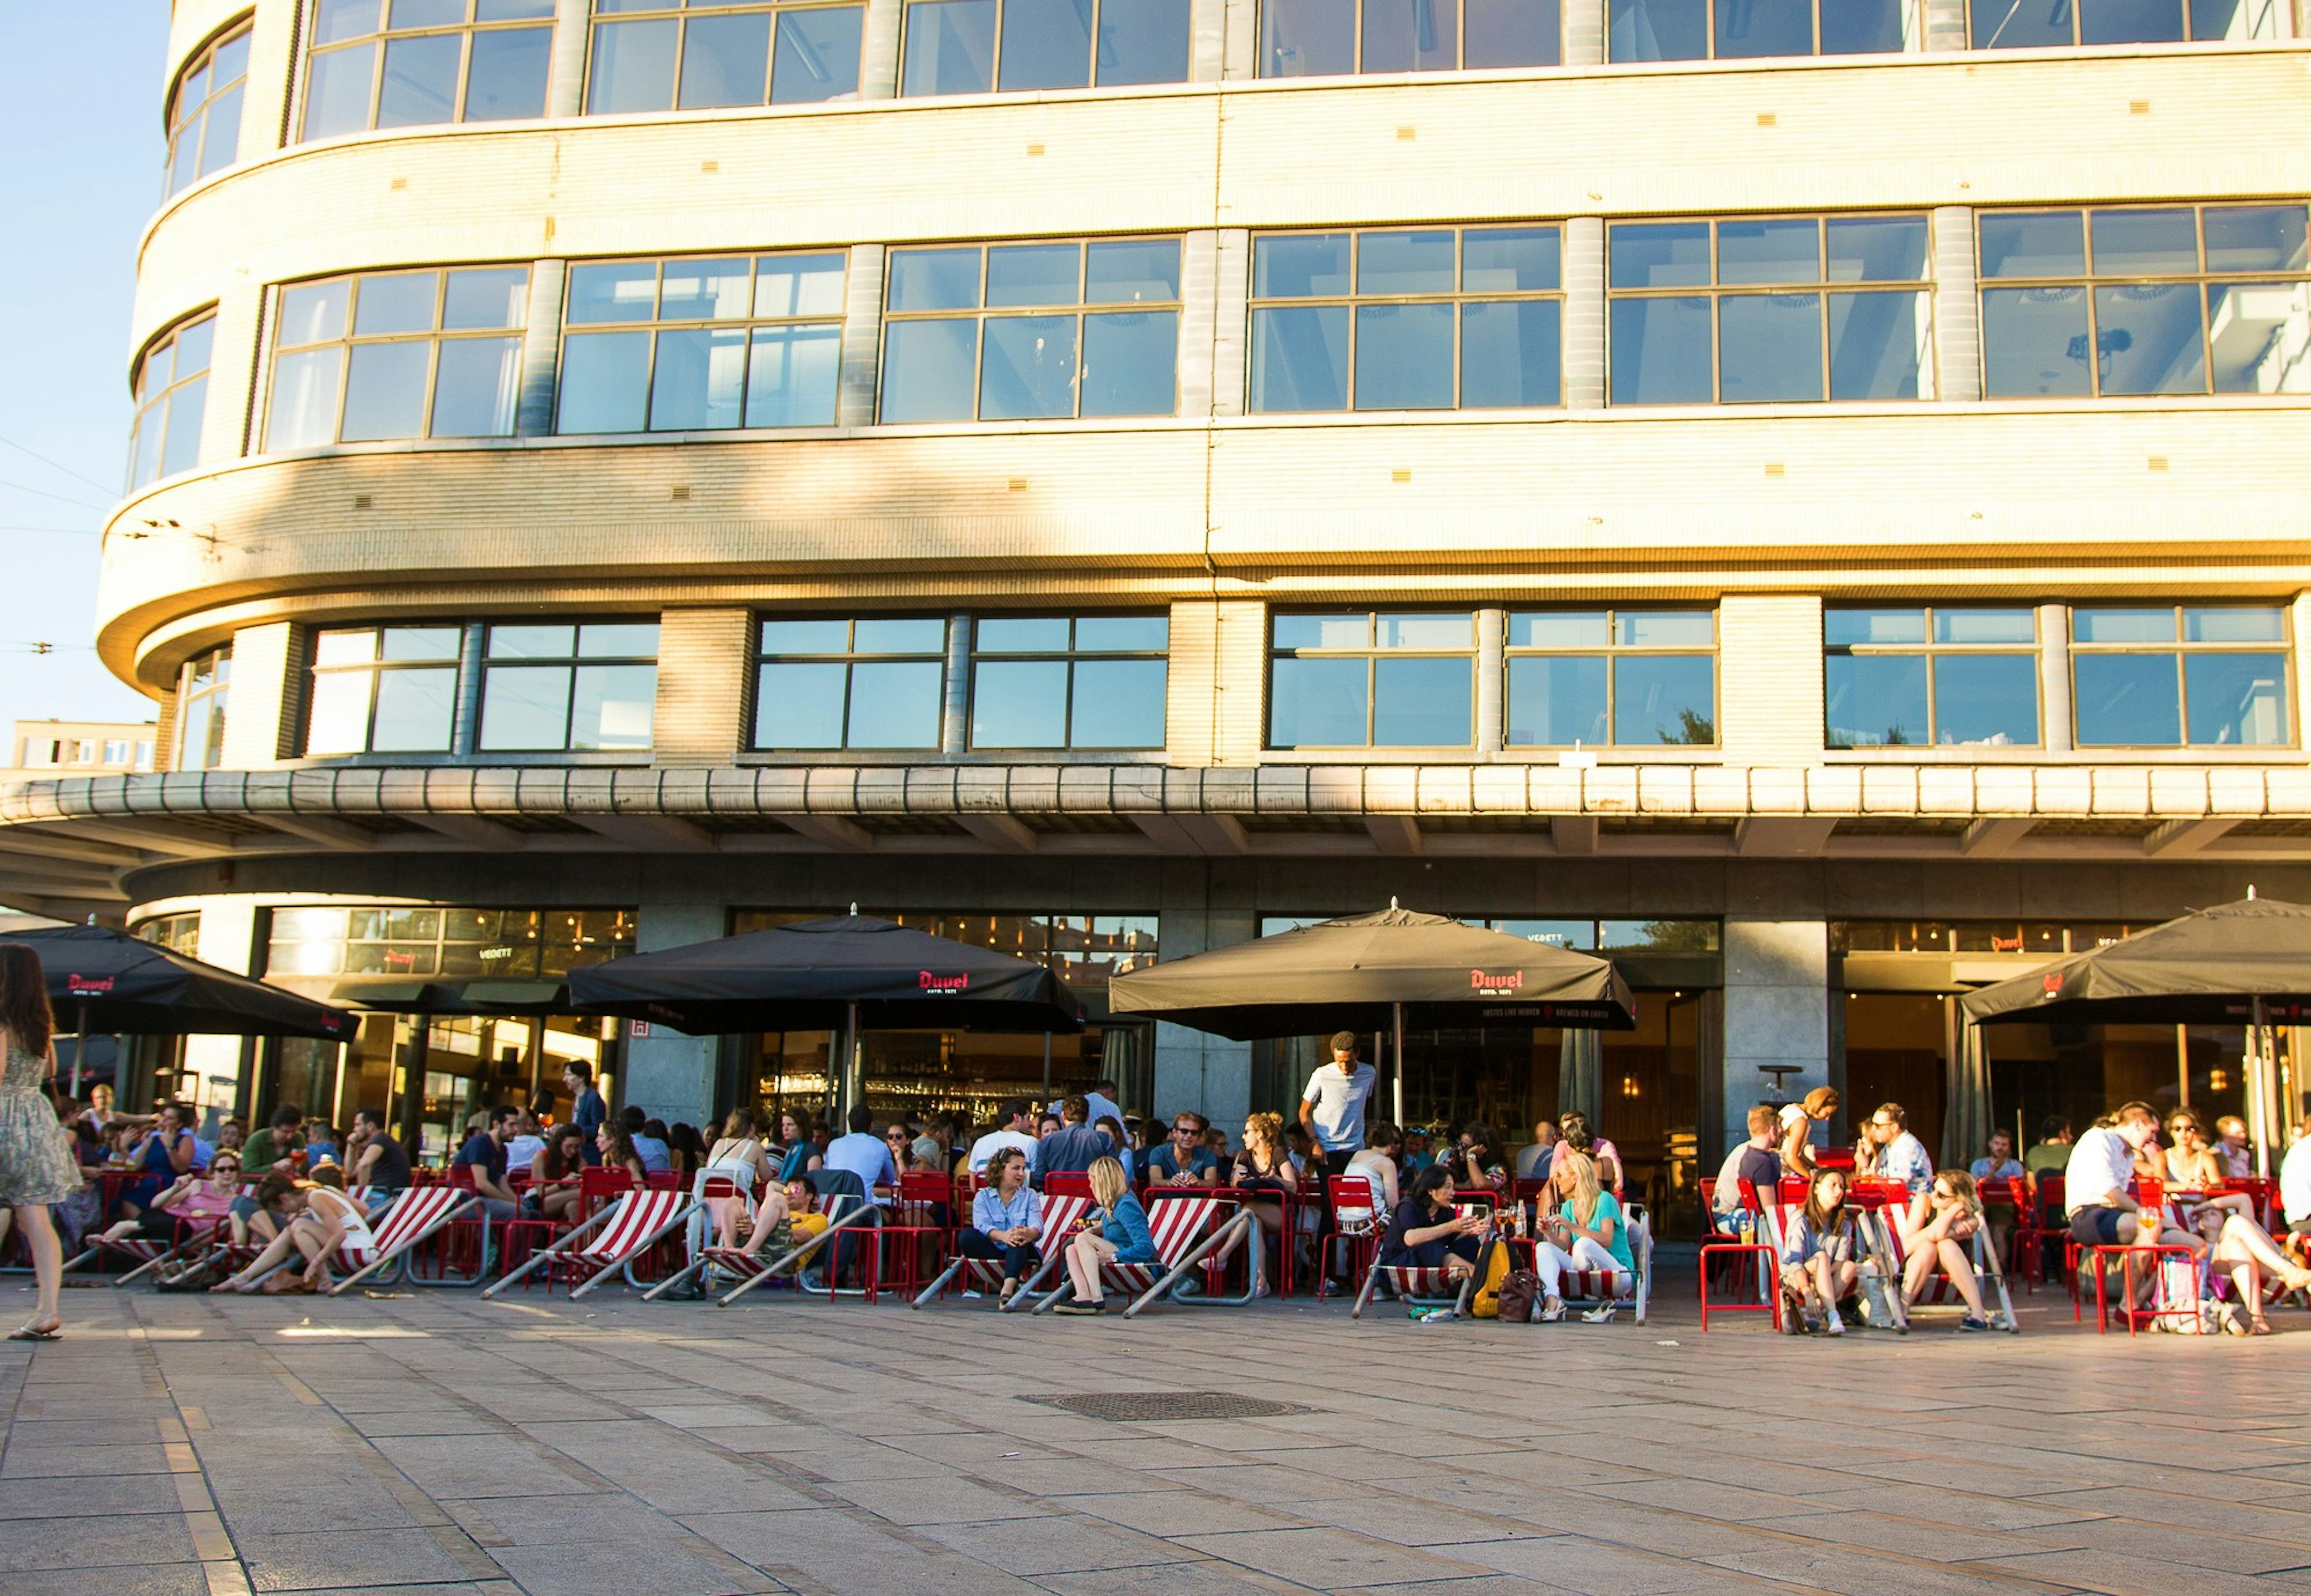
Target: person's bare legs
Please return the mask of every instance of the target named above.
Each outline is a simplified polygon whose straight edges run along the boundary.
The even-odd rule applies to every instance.
[[[1068,1249],[1067,1264],[1076,1299],[1084,1302],[1102,1301],[1103,1293],[1100,1277],[1101,1265],[1118,1250],[1094,1232],[1086,1232],[1076,1237]]]
[[[2286,1281],[2290,1288],[2311,1283],[2311,1272],[2296,1268],[2284,1255],[2258,1225],[2236,1214],[2228,1217],[2217,1239],[2213,1254],[2219,1261],[2253,1260],[2265,1271]]]
[[[245,1292],[252,1289],[252,1282],[273,1268],[286,1261],[295,1250],[292,1234],[276,1234],[255,1260],[243,1269],[210,1288],[212,1293]]]
[[[13,1222],[22,1227],[24,1242],[32,1260],[36,1280],[36,1312],[24,1327],[31,1330],[54,1331],[61,1327],[59,1298],[63,1258],[60,1240],[56,1231],[51,1214],[46,1205],[22,1205],[13,1209]]]
[[[1978,1281],[1965,1245],[1954,1240],[1944,1237],[1934,1249],[1945,1271],[1953,1283],[1966,1304],[1969,1314],[1979,1321],[1987,1319]]]
[[[783,1189],[773,1186],[764,1196],[755,1213],[753,1233],[745,1250],[748,1256],[757,1256],[774,1231],[789,1217],[789,1204]],[[733,1225],[740,1199],[733,1199],[728,1211]],[[736,1246],[735,1241],[725,1240],[725,1246]]]
[[[290,1238],[306,1261],[306,1277],[318,1289],[326,1290],[332,1281],[327,1265],[327,1253],[331,1250],[324,1245],[321,1237],[311,1225],[298,1225],[292,1228]]]

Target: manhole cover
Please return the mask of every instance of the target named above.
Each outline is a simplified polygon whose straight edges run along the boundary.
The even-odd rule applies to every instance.
[[[1118,1422],[1147,1422],[1269,1417],[1315,1411],[1304,1406],[1222,1392],[1155,1391],[1074,1394],[1025,1399],[1069,1410],[1084,1417]]]

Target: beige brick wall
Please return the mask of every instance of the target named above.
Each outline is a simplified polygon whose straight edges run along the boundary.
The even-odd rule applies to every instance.
[[[656,762],[662,766],[727,765],[746,739],[745,722],[749,675],[751,615],[746,608],[671,608],[661,615],[653,739]]]
[[[1727,596],[1719,608],[1719,746],[1726,761],[1740,763],[1817,763],[1823,751],[1822,602],[1813,596]]]
[[[233,635],[232,674],[227,711],[222,760],[227,769],[262,769],[276,764],[294,750],[305,650],[296,627],[284,621],[239,629]]]
[[[1190,766],[1256,763],[1264,740],[1266,606],[1257,600],[1205,597],[1176,601],[1172,606],[1167,710],[1167,763]]]

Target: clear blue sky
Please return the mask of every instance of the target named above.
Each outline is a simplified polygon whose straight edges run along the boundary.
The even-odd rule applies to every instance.
[[[8,597],[0,624],[0,737],[13,718],[151,718],[153,706],[100,667],[92,649],[99,528],[121,484],[130,411],[126,384],[136,238],[160,198],[167,0],[0,0],[0,59],[9,63],[8,91],[0,102],[0,302],[14,308],[0,357],[0,565]],[[31,651],[38,641],[56,645],[45,658]]]

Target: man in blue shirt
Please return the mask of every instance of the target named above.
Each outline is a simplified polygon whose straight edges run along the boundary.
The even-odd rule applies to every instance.
[[[517,1111],[502,1104],[491,1111],[486,1128],[474,1132],[453,1160],[453,1167],[470,1167],[483,1213],[492,1221],[502,1222],[518,1217],[518,1203],[506,1183],[507,1164],[505,1144],[512,1137]]]
[[[670,1150],[666,1139],[647,1134],[650,1119],[639,1105],[629,1103],[621,1112],[621,1123],[647,1173],[664,1172],[671,1168]]]
[[[1199,1112],[1184,1112],[1175,1116],[1168,1141],[1147,1155],[1147,1165],[1149,1183],[1174,1186],[1214,1186],[1219,1182],[1218,1159],[1203,1143],[1209,1121]]]
[[[1060,1107],[1062,1129],[1039,1140],[1033,1167],[1034,1185],[1043,1190],[1047,1177],[1053,1173],[1080,1173],[1088,1171],[1099,1159],[1114,1156],[1107,1138],[1088,1123],[1089,1103],[1082,1095],[1063,1098]]]
[[[887,1144],[874,1133],[871,1112],[865,1103],[854,1104],[848,1114],[849,1133],[833,1139],[823,1155],[823,1169],[847,1172],[856,1175],[870,1196],[876,1185],[895,1186],[898,1174]]]
[[[1889,1102],[1878,1107],[1868,1124],[1871,1139],[1879,1147],[1878,1177],[1889,1182],[1903,1182],[1913,1196],[1932,1184],[1933,1165],[1921,1141],[1906,1129],[1906,1113],[1900,1104]]]
[[[601,1158],[596,1144],[597,1134],[607,1117],[606,1103],[593,1086],[591,1066],[579,1060],[566,1063],[563,1082],[572,1099],[571,1122],[585,1133],[581,1155],[588,1165],[598,1165]]]

